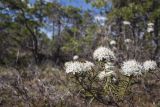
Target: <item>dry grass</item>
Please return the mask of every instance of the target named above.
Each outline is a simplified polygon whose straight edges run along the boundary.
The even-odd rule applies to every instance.
[[[107,107],[95,101],[89,103],[90,100],[81,98],[81,95],[74,85],[71,83],[69,78],[66,78],[64,71],[54,68],[49,65],[41,67],[35,67],[23,69],[18,70],[13,68],[5,68],[1,67],[0,70],[0,106],[3,107]],[[149,76],[144,79],[144,83],[139,84],[141,85],[136,85],[132,88],[133,96],[133,97],[128,96],[127,99],[131,99],[130,105],[129,105],[127,104],[129,103],[124,101],[121,105],[123,107],[127,107],[131,106],[136,107],[159,107],[160,105],[160,81],[156,79],[155,80],[155,76]]]

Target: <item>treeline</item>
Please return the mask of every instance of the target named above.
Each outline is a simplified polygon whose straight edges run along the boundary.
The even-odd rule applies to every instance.
[[[87,3],[91,3],[94,7],[99,8],[99,13],[108,18],[104,26],[96,23],[95,18],[94,10],[85,10],[78,8],[70,6],[64,6],[55,0],[51,2],[47,2],[44,0],[36,0],[34,4],[30,4],[28,0],[1,0],[0,3],[0,62],[2,65],[17,66],[27,66],[31,64],[42,64],[48,61],[50,61],[55,64],[60,65],[66,61],[72,59],[73,55],[78,55],[83,58],[91,59],[90,53],[99,45],[104,45],[110,48],[118,53],[118,61],[120,61],[129,58],[134,58],[140,60],[153,59],[159,62],[160,60],[159,55],[160,57],[160,36],[159,32],[160,28],[160,0],[136,0],[132,1],[128,0],[112,0],[108,1],[104,0],[95,0],[97,1],[86,0]],[[130,45],[124,41],[128,39],[132,41]],[[114,40],[117,44],[110,44]],[[47,34],[51,35],[50,39]]]
[[[83,53],[83,55],[87,55],[87,51],[91,50],[92,40],[96,30],[97,26],[94,22],[92,14],[90,11],[85,11],[81,9],[70,6],[62,6],[59,2],[55,1],[51,2],[47,2],[44,0],[36,0],[34,4],[30,4],[28,0],[1,0],[0,3],[0,52],[1,50],[0,57],[0,63],[4,65],[13,65],[11,66],[18,65],[26,66],[29,64],[40,64],[48,60],[53,62],[57,64],[60,64],[69,59],[75,54]],[[52,33],[50,39],[46,34]]]

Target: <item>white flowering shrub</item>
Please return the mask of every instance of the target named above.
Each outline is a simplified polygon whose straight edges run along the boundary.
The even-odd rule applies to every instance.
[[[157,66],[157,63],[156,62],[151,60],[148,60],[144,62],[143,65],[145,71],[151,71],[156,70]]]
[[[132,24],[128,21],[123,21],[123,24],[125,25],[129,25]]]
[[[72,74],[84,72],[91,70],[94,65],[94,64],[88,61],[83,62],[75,61],[70,61],[72,62],[67,62],[65,63],[66,73],[74,73]]]
[[[127,76],[135,75],[133,76],[141,75],[143,70],[143,66],[138,62],[135,60],[131,60],[123,62],[123,64],[121,68],[123,69],[119,71],[121,72],[121,73]]]
[[[73,79],[74,83],[76,83],[76,88],[78,88],[83,96],[84,96],[91,99],[92,102],[92,100],[96,100],[106,105],[113,105],[118,106],[120,102],[126,100],[126,96],[130,95],[131,94],[130,90],[133,85],[136,84],[135,79],[139,77],[143,77],[147,72],[156,70],[157,69],[157,65],[155,61],[150,60],[143,63],[141,63],[133,59],[126,61],[122,61],[124,62],[118,65],[122,65],[119,67],[116,63],[116,56],[114,52],[110,49],[102,46],[98,48],[93,52],[93,59],[96,61],[92,62],[84,60],[79,60],[67,62],[65,64],[65,69],[67,74]]]
[[[115,57],[114,52],[109,49],[110,48],[102,47],[102,46],[98,48],[94,51],[93,56],[93,58],[98,61],[110,61],[115,59]]]
[[[154,30],[153,26],[154,28],[154,23],[148,23],[147,33],[148,32],[149,33],[154,31]]]
[[[132,42],[132,40],[130,39],[126,39],[123,41],[127,44]]]
[[[80,56],[77,55],[73,56],[73,60],[77,60],[79,57]]]
[[[116,45],[116,41],[115,40],[111,40],[110,43],[110,45]]]

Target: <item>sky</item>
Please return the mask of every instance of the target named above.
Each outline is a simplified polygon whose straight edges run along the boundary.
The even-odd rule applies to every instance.
[[[90,4],[85,3],[85,1],[83,0],[59,0],[61,4],[62,2],[62,5],[67,5],[65,6],[70,5],[77,7],[79,7],[85,10],[90,9],[92,8]]]
[[[70,5],[76,7],[82,7],[82,9],[87,10],[88,9],[92,9],[92,6],[89,4],[85,3],[85,1],[83,0],[56,0],[58,1],[63,5],[67,6]],[[31,2],[32,3],[33,3],[37,0],[30,0]],[[53,0],[46,0],[44,1],[48,1],[48,2]]]
[[[85,2],[85,0],[59,0],[61,4],[62,2],[62,5],[66,5],[66,6],[70,5],[75,7],[82,8],[82,10],[86,10],[90,9],[91,10],[98,11],[98,9],[92,7],[91,4]]]
[[[72,6],[80,8],[85,11],[86,10],[91,10],[95,16],[95,20],[97,20],[103,24],[106,19],[105,20],[104,16],[100,16],[99,14],[99,10],[94,7],[91,6],[91,4],[85,2],[85,0],[56,0],[59,1],[62,5],[67,6]],[[53,33],[44,29],[41,30],[49,36],[47,37],[51,37],[52,34]],[[33,3],[37,0],[30,0],[30,3],[33,4],[35,4]],[[52,0],[44,0],[48,2],[54,1]]]
[[[62,5],[67,6],[72,6],[80,8],[82,8],[82,10],[88,10],[88,9],[92,10],[96,13],[98,13],[98,9],[95,8],[91,6],[91,4],[85,2],[85,0],[56,0],[59,1]],[[37,0],[30,0],[31,3],[33,3]],[[50,1],[54,1],[52,0],[44,0],[49,2]]]

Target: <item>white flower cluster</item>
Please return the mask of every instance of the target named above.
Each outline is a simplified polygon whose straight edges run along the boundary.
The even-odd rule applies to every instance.
[[[148,26],[153,27],[154,25],[154,23],[150,23],[152,22],[148,23]]]
[[[94,65],[93,63],[89,61],[85,61],[85,63],[82,63],[83,68],[82,66],[83,71],[88,71],[93,70],[91,69],[95,66]]]
[[[129,61],[124,61],[121,67],[121,68],[120,72],[124,75],[129,76],[136,76],[141,75],[145,72],[151,71],[156,69],[157,67],[157,65],[155,61],[150,60],[146,61],[142,64],[138,62],[135,60],[127,60]],[[115,68],[114,64],[109,61],[116,59],[114,58],[116,58],[113,51],[112,52],[109,48],[103,47],[101,46],[94,51],[93,56],[94,59],[100,61],[106,61],[104,65],[104,67],[103,71],[100,72],[98,76],[101,80],[102,79],[109,76],[114,75],[116,75],[115,71],[114,73],[114,68]],[[73,59],[74,61],[67,62],[65,63],[66,73],[74,73],[72,74],[78,73],[90,71],[95,66],[92,62],[86,61],[82,62],[78,61],[77,62],[78,56],[74,56]],[[128,42],[130,41],[129,39]]]
[[[87,61],[83,62],[75,61],[70,61],[72,62],[67,62],[65,63],[66,73],[71,73],[75,74],[76,73],[85,72],[91,70],[94,65],[92,62]]]
[[[123,24],[125,25],[129,25],[132,24],[128,21],[123,21]]]
[[[144,72],[152,71],[156,69],[157,67],[157,63],[155,61],[149,60],[145,61],[143,64],[143,65],[138,62],[135,60],[131,60],[124,62],[121,68],[121,70],[122,68],[121,73],[128,76],[135,75],[133,76],[140,75]]]
[[[127,43],[127,44],[132,42],[132,40],[130,39],[125,39],[124,42]]]
[[[94,59],[100,61],[105,61],[103,60],[109,61],[115,59],[115,57],[114,52],[109,49],[110,48],[102,47],[102,46],[98,48],[94,51],[93,56]]]
[[[116,45],[116,41],[115,40],[111,40],[110,43],[110,45]]]
[[[153,29],[154,23],[148,23],[147,33],[148,32],[149,33],[154,31],[154,27]]]
[[[154,31],[154,28],[152,27],[148,27],[147,30],[148,33],[150,33]]]
[[[115,75],[114,71],[107,72],[105,71],[101,71],[98,76],[100,80],[102,80],[106,77],[108,77],[112,75]]]
[[[67,62],[65,63],[66,73],[71,73],[75,74],[76,72],[80,72],[81,70],[81,63],[77,61],[74,62],[70,61],[72,62]]]
[[[78,57],[80,56],[76,55],[74,57],[73,55],[73,60],[76,60],[80,58]]]
[[[143,66],[138,62],[135,60],[131,60],[123,62],[123,64],[121,68],[121,70],[122,68],[121,73],[127,76],[131,76],[132,75],[136,76],[137,75],[141,75],[143,70]]]
[[[157,67],[157,63],[155,61],[149,60],[147,62],[146,60],[143,64],[143,65],[145,71],[155,70]]]

